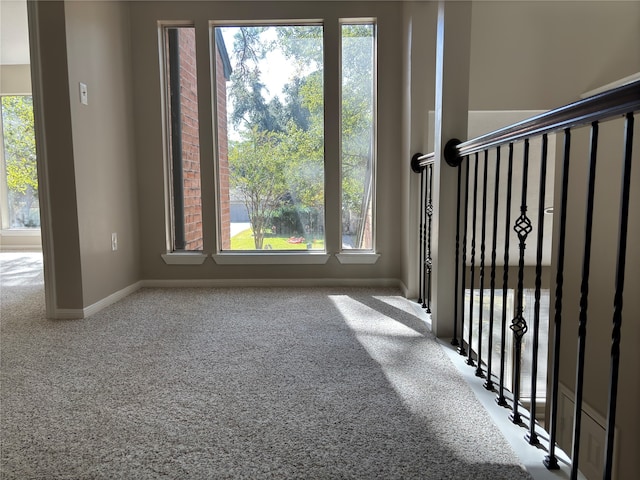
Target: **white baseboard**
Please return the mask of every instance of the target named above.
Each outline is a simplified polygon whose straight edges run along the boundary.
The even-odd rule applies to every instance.
[[[409,289],[403,281],[399,280],[398,281],[398,285],[401,291],[403,296],[406,298],[410,298],[410,293],[411,293]]]
[[[72,309],[54,308],[53,314],[47,317],[57,320],[65,320],[80,319],[84,318],[84,314],[83,309]]]
[[[178,279],[170,280],[154,279],[142,280],[140,283],[142,288],[171,287],[390,287],[402,289],[402,283],[397,279],[386,278],[374,279],[369,278],[365,279],[312,278],[310,279]]]
[[[53,318],[58,319],[79,319],[86,318],[94,314],[133,293],[142,287],[142,282],[139,281],[122,289],[89,306],[82,309],[69,309],[57,308],[55,309]]]
[[[140,289],[142,285],[140,281],[126,287],[83,309],[83,313],[85,318],[96,313],[110,305],[122,299]]]

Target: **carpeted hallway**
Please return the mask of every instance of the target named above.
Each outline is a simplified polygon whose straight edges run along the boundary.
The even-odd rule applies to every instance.
[[[306,479],[350,478],[414,479],[526,479],[530,477],[411,304],[392,289],[279,289],[143,289],[86,320],[54,321],[45,319],[43,286],[37,256],[24,259],[14,253],[1,255],[1,448],[0,479],[186,478],[193,479],[243,478]]]

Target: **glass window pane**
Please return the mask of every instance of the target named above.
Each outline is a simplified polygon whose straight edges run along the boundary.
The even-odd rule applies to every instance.
[[[220,232],[221,250],[243,251],[324,250],[324,109],[323,76],[323,28],[319,25],[273,25],[265,26],[215,27],[216,95]]]
[[[34,122],[32,96],[1,96],[2,123],[1,138],[3,139],[2,174],[2,228],[10,229],[19,228],[40,228],[40,223]]]
[[[342,85],[341,127],[342,203],[342,248],[372,250],[373,246],[375,129],[375,24],[342,24]]]
[[[172,27],[166,29],[166,58],[167,84],[169,103],[169,148],[171,160],[172,184],[173,250],[203,250],[203,243],[199,132],[195,34],[195,27]]]

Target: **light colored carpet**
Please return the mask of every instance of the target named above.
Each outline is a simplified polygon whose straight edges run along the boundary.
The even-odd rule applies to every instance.
[[[45,320],[42,283],[23,284],[10,275],[9,260],[3,259],[1,306],[1,479],[185,478],[312,479],[526,479],[530,478],[433,336],[429,333],[415,306],[391,289],[196,289],[143,289],[90,318],[72,321]]]

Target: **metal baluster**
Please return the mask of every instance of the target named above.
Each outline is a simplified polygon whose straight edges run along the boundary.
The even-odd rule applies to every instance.
[[[428,220],[427,245],[425,262],[427,273],[426,281],[427,283],[427,290],[426,313],[431,313],[430,305],[431,303],[431,292],[432,270],[431,243],[431,230],[433,210],[432,195],[433,164],[429,164],[427,168],[428,174],[428,180],[427,184],[428,192],[428,200],[426,214],[427,212]]]
[[[416,303],[422,304],[423,300],[422,297],[423,271],[422,267],[423,263],[423,214],[422,207],[424,204],[424,197],[425,193],[424,188],[424,174],[425,176],[424,169],[420,171],[420,209],[419,242],[420,251],[419,256],[419,264],[420,268],[419,273],[419,284],[418,293],[419,297]]]
[[[461,282],[461,311],[460,309],[461,322],[460,345],[457,352],[462,356],[466,356],[467,353],[464,347],[464,328],[465,318],[464,305],[466,286],[466,270],[467,248],[468,219],[469,191],[469,179],[470,161],[468,157],[466,157],[465,189],[464,220],[464,231],[462,245],[462,262],[461,271],[462,275]],[[469,344],[469,349],[471,348]]]
[[[525,138],[524,147],[524,153],[522,186],[521,213],[515,223],[514,229],[519,239],[519,258],[518,281],[517,300],[516,315],[512,321],[510,328],[513,332],[515,343],[514,393],[513,406],[513,412],[510,418],[514,424],[521,424],[521,417],[518,411],[520,391],[522,338],[528,329],[527,324],[523,316],[523,300],[524,258],[524,254],[526,246],[526,239],[532,228],[530,219],[526,216],[527,206],[528,157],[529,155],[529,140]]]
[[[628,113],[626,119],[626,137],[622,183],[620,218],[616,274],[616,289],[614,299],[614,307],[612,337],[610,385],[609,391],[606,439],[604,480],[610,480],[612,476],[615,422],[616,418],[617,392],[619,368],[622,315],[625,268],[629,206],[629,202],[634,122],[633,113]]]
[[[453,338],[451,342],[452,346],[457,346],[461,344],[458,340],[457,328],[458,324],[459,298],[459,293],[458,289],[459,285],[460,255],[459,251],[460,230],[460,214],[461,192],[461,185],[462,167],[460,163],[457,167],[457,193],[456,216],[456,228],[455,251],[455,270],[454,303],[454,327]]]
[[[496,264],[497,232],[499,197],[500,163],[500,147],[497,147],[496,152],[495,180],[494,189],[493,224],[492,234],[493,234],[491,257],[490,292],[490,299],[489,338],[488,349],[487,370],[486,381],[483,387],[488,390],[494,390],[494,385],[492,379],[492,362],[493,340],[494,314],[495,290]]]
[[[582,270],[581,292],[578,335],[578,354],[574,411],[574,423],[571,480],[577,480],[578,474],[582,409],[582,401],[584,381],[584,367],[586,344],[586,332],[588,299],[590,263],[595,184],[599,123],[593,121],[591,133],[591,144],[586,215],[585,226],[585,241]]]
[[[466,363],[469,365],[474,366],[475,364],[472,358],[472,345],[473,311],[475,264],[475,240],[476,234],[477,200],[477,183],[479,160],[478,152],[475,156],[473,199],[472,226],[471,253],[470,278],[469,326],[468,345],[468,357]]]
[[[542,138],[542,151],[540,175],[540,182],[538,212],[538,222],[537,243],[536,262],[534,315],[532,357],[530,423],[529,432],[525,437],[531,445],[537,445],[539,442],[535,429],[537,385],[538,356],[539,340],[540,308],[542,264],[543,245],[546,180],[548,141],[546,133]]]
[[[487,191],[488,165],[488,150],[484,150],[484,157],[483,186],[482,207],[481,234],[480,257],[480,283],[479,312],[478,325],[479,329],[478,334],[478,341],[477,364],[475,375],[482,378],[484,375],[482,368],[482,349],[483,329],[484,297],[485,258],[486,219]]]
[[[500,364],[499,387],[498,397],[495,399],[499,406],[507,406],[508,404],[504,395],[505,356],[507,312],[507,303],[509,264],[510,223],[513,168],[513,143],[509,143],[507,186],[505,222],[505,238],[504,255],[503,278],[503,296],[502,307],[501,330],[501,347]]]
[[[555,454],[558,408],[557,402],[558,396],[560,349],[561,326],[562,316],[564,254],[565,250],[567,205],[570,158],[571,136],[571,129],[565,129],[562,175],[562,185],[560,211],[560,228],[557,259],[556,290],[554,321],[554,342],[552,364],[552,378],[551,383],[552,387],[550,411],[549,444],[549,453],[542,462],[548,470],[558,469],[559,465]]]
[[[427,308],[426,299],[426,282],[427,274],[426,276],[427,264],[427,234],[426,230],[427,224],[427,209],[428,195],[427,191],[428,185],[427,186],[428,181],[429,180],[425,181],[425,186],[423,210],[423,253],[424,251],[422,262],[422,275],[423,279],[422,284],[422,308]],[[423,170],[423,174],[428,180],[428,173],[426,167]]]

